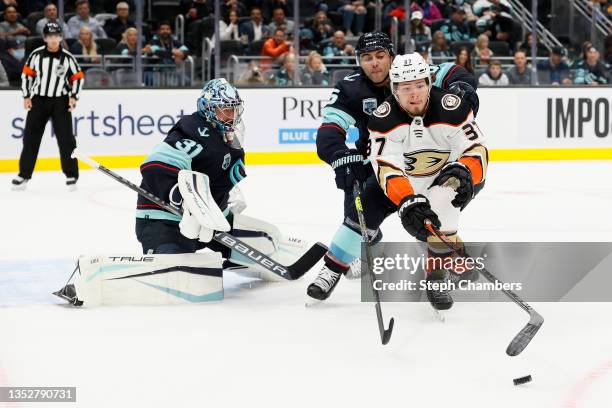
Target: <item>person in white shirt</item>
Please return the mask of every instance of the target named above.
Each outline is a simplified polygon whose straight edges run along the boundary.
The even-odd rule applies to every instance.
[[[88,26],[88,27],[92,33],[94,39],[101,38],[107,38],[107,35],[99,21],[90,16],[90,6],[88,0],[77,0],[76,5],[76,15],[72,17],[68,20],[68,26],[70,35],[74,38],[78,38],[81,26]]]
[[[509,85],[509,80],[506,74],[502,72],[502,68],[501,63],[497,60],[493,60],[489,63],[488,70],[479,77],[479,85],[490,86],[505,86]]]

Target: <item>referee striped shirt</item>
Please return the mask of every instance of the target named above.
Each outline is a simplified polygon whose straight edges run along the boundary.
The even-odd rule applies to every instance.
[[[76,60],[71,53],[61,48],[56,52],[50,52],[45,45],[34,50],[28,58],[23,68],[22,75],[22,90],[24,98],[30,98],[34,96],[54,97],[67,96],[78,99],[83,83],[84,74]]]

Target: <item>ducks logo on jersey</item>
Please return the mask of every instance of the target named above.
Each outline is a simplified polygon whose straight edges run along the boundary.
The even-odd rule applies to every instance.
[[[458,108],[461,102],[461,98],[456,95],[452,94],[446,94],[442,99],[442,106],[447,110],[454,110]]]
[[[391,111],[391,107],[389,103],[385,101],[385,102],[380,105],[373,113],[374,116],[381,118],[388,116]]]

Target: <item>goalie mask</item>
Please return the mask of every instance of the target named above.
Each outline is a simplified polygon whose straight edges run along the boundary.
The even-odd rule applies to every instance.
[[[232,144],[236,136],[235,131],[239,126],[244,108],[244,104],[236,88],[234,87],[223,78],[208,81],[203,87],[197,102],[198,113],[224,133],[228,143]]]

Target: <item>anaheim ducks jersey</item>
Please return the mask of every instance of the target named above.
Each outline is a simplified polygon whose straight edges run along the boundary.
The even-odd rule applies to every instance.
[[[368,155],[379,183],[384,192],[395,204],[399,204],[406,196],[414,194],[424,194],[445,165],[452,162],[460,162],[470,170],[476,193],[482,188],[485,182],[488,159],[488,153],[484,143],[484,137],[474,119],[473,113],[468,102],[453,94],[440,88],[432,86],[428,108],[423,117],[412,117],[401,108],[393,96],[386,99],[371,115],[368,125],[369,134]]]

